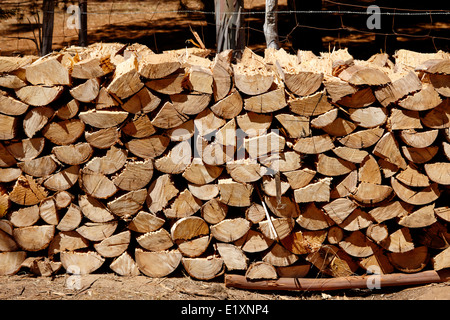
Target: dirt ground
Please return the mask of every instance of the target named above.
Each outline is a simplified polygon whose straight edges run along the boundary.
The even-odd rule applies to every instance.
[[[321,292],[252,291],[225,287],[223,277],[213,281],[202,281],[194,280],[186,276],[159,278],[150,278],[145,276],[123,277],[112,274],[93,274],[81,276],[77,279],[77,285],[69,285],[74,276],[63,274],[53,277],[36,277],[26,274],[20,274],[0,277],[0,300],[181,300],[185,301],[198,300],[228,300],[232,301],[245,300],[450,300],[450,282],[431,284],[414,287],[394,287],[371,290],[367,289]]]

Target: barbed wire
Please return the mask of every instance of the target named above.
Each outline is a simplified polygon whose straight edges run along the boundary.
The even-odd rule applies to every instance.
[[[339,6],[338,10],[277,10],[276,13],[281,16],[291,15],[295,17],[295,24],[291,30],[284,34],[280,34],[280,43],[286,43],[295,29],[312,29],[320,31],[327,31],[336,32],[336,42],[341,42],[341,37],[345,38],[345,32],[364,35],[379,36],[392,36],[409,38],[414,39],[431,39],[434,47],[437,51],[435,40],[439,40],[450,41],[450,38],[443,36],[442,30],[436,30],[435,24],[433,17],[445,17],[450,15],[450,10],[442,9],[425,9],[397,8],[378,6],[379,12],[366,11],[368,6],[344,3],[332,0],[323,0],[322,1],[331,4],[327,7]],[[114,4],[120,3],[113,1],[110,8],[92,10],[92,8],[88,8],[87,15],[108,15],[110,19],[101,26],[88,26],[88,31],[93,34],[101,30],[105,30],[105,25],[121,26],[126,27],[130,22],[129,15],[140,15],[139,19],[133,19],[133,23],[141,22],[144,23],[152,23],[156,22],[160,15],[184,15],[202,16],[209,15],[216,15],[215,11],[199,10],[158,10],[160,2],[150,10],[126,9],[121,8],[113,9]],[[392,30],[386,31],[386,27],[382,30],[363,30],[344,24],[344,18],[355,16],[369,16],[374,15],[392,16]],[[394,20],[396,16],[415,17],[423,16],[424,17],[429,16],[429,22],[427,24],[428,33],[424,34],[415,34],[396,31],[394,27]],[[336,27],[328,27],[329,24],[313,25],[298,22],[297,15],[318,15],[340,17],[340,19],[335,23]],[[62,35],[54,34],[55,42],[66,44],[75,39],[78,35],[77,31],[67,31],[63,25]],[[263,35],[262,25],[255,28],[254,22],[250,20],[240,27],[245,30],[248,35],[253,31]],[[233,12],[225,12],[230,15],[239,14],[247,17],[252,16],[265,15],[265,11],[245,9],[239,13]],[[217,26],[217,24],[206,21],[202,18],[196,17],[197,22],[201,21],[201,27],[205,26]],[[64,20],[71,14],[60,8],[56,8],[54,14],[63,14]],[[10,36],[3,37],[8,38],[26,39],[20,34],[26,32],[22,30],[17,32],[18,37]],[[7,2],[5,8],[8,4],[15,8],[19,3]],[[351,8],[353,10],[341,10],[340,6]],[[434,31],[439,31],[439,34],[430,34],[434,26]],[[117,16],[123,16],[124,20],[118,21]],[[151,26],[145,35],[150,35]],[[115,17],[113,22],[111,22],[111,16]],[[154,35],[156,47],[156,35]],[[251,38],[248,36],[246,42]],[[351,39],[346,42],[350,43]],[[353,24],[351,20],[350,25]]]

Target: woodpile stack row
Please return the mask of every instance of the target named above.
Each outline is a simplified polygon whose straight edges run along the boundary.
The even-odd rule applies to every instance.
[[[87,48],[71,47],[44,57],[0,57],[0,275],[11,275],[25,267],[39,275],[49,275],[59,272],[86,274],[99,270],[111,270],[120,275],[144,274],[153,277],[163,277],[181,269],[195,279],[209,280],[228,272],[245,274],[248,279],[275,279],[279,277],[306,277],[317,272],[335,277],[372,272],[416,272],[428,268],[438,270],[450,267],[449,199],[450,171],[450,54],[443,52],[425,54],[401,50],[393,57],[378,53],[366,61],[356,60],[344,49],[318,55],[305,51],[293,55],[281,50],[267,49],[261,57],[247,48],[239,61],[232,61],[230,51],[210,57],[207,49],[184,49],[156,54],[144,45],[93,44]]]

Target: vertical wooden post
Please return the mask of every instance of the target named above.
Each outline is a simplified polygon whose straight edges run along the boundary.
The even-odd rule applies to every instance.
[[[40,55],[43,56],[51,52],[52,50],[52,41],[54,21],[54,8],[55,4],[54,0],[44,0],[42,9],[43,13],[42,37],[41,50]]]
[[[87,34],[87,0],[78,0],[80,11],[80,20],[79,41],[79,45],[83,47],[86,47],[88,43]]]
[[[266,0],[265,17],[265,22],[263,27],[266,41],[267,48],[272,48],[279,49],[278,25],[277,24],[278,20],[276,11],[278,7],[278,0]]]
[[[242,11],[243,9],[243,0],[215,0],[216,28],[216,32],[217,52],[221,52],[230,49],[234,50],[235,55],[239,55],[244,48],[244,40],[245,34],[242,27],[243,21]]]

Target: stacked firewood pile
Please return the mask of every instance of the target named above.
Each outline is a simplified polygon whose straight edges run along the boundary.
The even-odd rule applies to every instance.
[[[443,52],[425,54],[401,50],[393,57],[378,53],[366,61],[356,60],[344,49],[317,55],[304,51],[294,55],[281,50],[265,50],[263,57],[246,48],[240,61],[232,61],[230,51],[211,57],[209,50],[190,48],[157,54],[140,44],[97,43],[86,48],[71,47],[44,57],[0,57],[0,275],[11,275],[26,267],[38,275],[49,275],[59,272],[86,274],[99,270],[109,270],[123,276],[142,274],[152,277],[164,277],[181,269],[195,279],[208,280],[226,273],[240,273],[251,279],[275,279],[279,277],[306,277],[317,272],[334,277],[375,272],[417,272],[428,268],[438,270],[450,267],[449,199],[450,167],[450,54]]]

